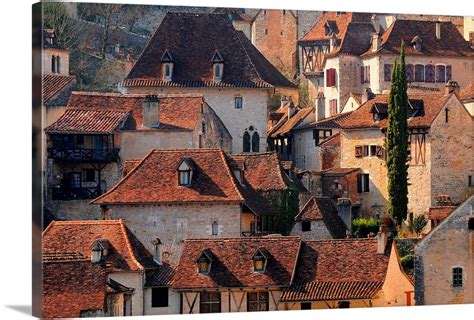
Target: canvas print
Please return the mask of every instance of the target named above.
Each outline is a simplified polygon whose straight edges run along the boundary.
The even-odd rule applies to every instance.
[[[41,161],[41,246],[39,274],[42,318],[53,318],[271,311],[474,303],[474,117],[474,17],[409,14],[196,7],[148,5],[50,2],[32,8],[41,14],[40,42],[42,110],[41,144],[37,146]]]

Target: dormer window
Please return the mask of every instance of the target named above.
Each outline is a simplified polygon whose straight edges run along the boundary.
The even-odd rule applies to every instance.
[[[421,51],[421,46],[422,42],[420,37],[416,36],[412,39],[411,43],[413,47],[416,51]]]
[[[207,274],[210,272],[212,263],[213,260],[211,251],[209,249],[205,249],[198,258],[197,261],[198,272],[202,274]]]
[[[181,186],[188,186],[192,183],[193,169],[194,165],[192,160],[190,159],[183,159],[179,165],[177,169],[178,173],[178,184]]]
[[[163,80],[166,81],[170,81],[172,80],[173,72],[173,65],[174,65],[172,56],[168,50],[165,50],[165,51],[161,59],[162,65]]]
[[[99,263],[105,260],[106,257],[108,253],[109,245],[107,240],[103,239],[99,239],[95,241],[94,242],[91,247],[91,262],[94,263]]]
[[[254,254],[252,258],[254,267],[254,272],[265,272],[267,264],[268,258],[268,253],[265,248],[259,248]]]
[[[224,64],[224,60],[221,54],[217,51],[216,50],[211,60],[213,65],[213,80],[219,83],[222,79],[223,75]]]

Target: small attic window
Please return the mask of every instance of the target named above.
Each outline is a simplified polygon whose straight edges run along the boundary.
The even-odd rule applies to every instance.
[[[267,264],[268,258],[268,254],[265,248],[259,248],[254,254],[252,258],[254,267],[254,272],[265,272]]]
[[[224,60],[221,54],[216,50],[211,60],[213,64],[213,77],[214,81],[219,82],[222,80],[224,68]]]
[[[198,272],[202,274],[207,274],[209,273],[211,269],[212,260],[212,254],[209,249],[205,249],[198,258],[197,260]]]
[[[103,261],[104,261],[107,256],[109,248],[109,244],[107,240],[105,239],[97,239],[91,246],[91,262],[94,263],[99,263]]]
[[[412,39],[411,43],[413,47],[416,51],[421,51],[421,45],[422,41],[421,41],[420,37],[416,36]]]
[[[174,67],[173,59],[169,51],[167,50],[166,49],[161,59],[162,65],[163,80],[166,81],[170,81],[172,80],[173,72],[173,65]]]
[[[178,184],[181,186],[188,186],[190,185],[192,181],[193,171],[193,163],[191,159],[183,159],[179,165],[177,169],[178,173]]]

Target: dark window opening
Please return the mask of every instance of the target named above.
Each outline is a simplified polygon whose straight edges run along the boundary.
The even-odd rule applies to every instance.
[[[311,231],[311,221],[302,221],[302,232],[306,232]]]
[[[268,311],[269,309],[269,297],[268,292],[248,292],[247,295],[247,307],[248,311]]]
[[[235,97],[234,105],[235,109],[242,109],[243,101],[242,97]]]
[[[159,288],[152,288],[152,308],[167,307],[168,307],[169,303],[168,302],[168,288],[166,287],[161,287]]]
[[[370,156],[372,157],[377,156],[377,146],[375,145],[371,145],[370,148]]]
[[[462,268],[457,267],[452,269],[453,285],[453,287],[462,287],[463,285],[463,272]]]
[[[449,117],[448,116],[449,110],[447,107],[445,110],[445,122],[448,123]]]
[[[338,304],[338,308],[350,308],[350,301],[339,301]]]
[[[88,182],[94,182],[95,180],[95,169],[84,169],[83,172],[83,181]]]
[[[358,174],[357,177],[357,182],[358,192],[360,193],[367,192],[371,191],[369,189],[369,174]]]
[[[468,186],[471,187],[473,186],[473,178],[472,180],[473,176],[468,176]]]
[[[221,311],[221,296],[220,292],[201,292],[200,297],[200,313],[220,313]]]
[[[470,230],[474,230],[474,218],[470,218],[468,222],[468,229]]]
[[[246,131],[243,136],[243,152],[250,152],[250,134]]]
[[[301,305],[301,310],[311,310],[311,302],[303,302],[299,305]]]
[[[415,81],[418,82],[424,82],[424,65],[418,64],[416,65],[415,66]]]

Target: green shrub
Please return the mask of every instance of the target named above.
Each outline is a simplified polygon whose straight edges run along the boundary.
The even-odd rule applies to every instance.
[[[411,253],[412,254],[407,254],[407,255],[400,258],[400,262],[405,272],[406,273],[410,275],[413,274],[414,264],[415,255]]]
[[[359,219],[354,219],[352,222],[352,231],[354,236],[358,238],[366,238],[370,233],[377,234],[379,230],[380,222],[379,220],[371,218],[369,219],[365,219],[361,218]]]

